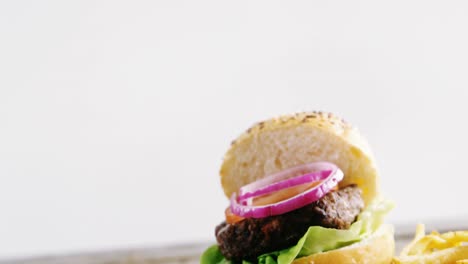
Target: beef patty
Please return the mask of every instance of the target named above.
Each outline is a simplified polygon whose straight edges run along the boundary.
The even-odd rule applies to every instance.
[[[350,185],[337,191],[332,191],[319,200],[296,210],[280,215],[261,218],[247,218],[239,222],[231,224],[224,222],[217,226],[215,232],[217,241],[221,252],[227,259],[236,260],[255,260],[259,255],[270,252],[290,247],[296,244],[305,233],[310,226],[319,226],[338,229],[348,229],[355,220],[363,208],[364,204],[361,194],[361,190],[354,185]]]

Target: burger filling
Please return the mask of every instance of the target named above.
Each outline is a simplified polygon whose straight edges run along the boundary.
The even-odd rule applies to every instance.
[[[255,262],[256,258],[262,254],[290,247],[296,244],[301,237],[303,237],[310,226],[319,226],[327,228],[340,229],[348,229],[356,220],[364,206],[364,203],[361,195],[361,191],[356,185],[352,185],[330,192],[320,199],[314,202],[292,211],[283,214],[259,218],[245,218],[239,221],[231,223],[224,222],[217,226],[215,233],[220,251],[225,258],[237,261],[244,260],[250,260]]]
[[[245,263],[276,264],[291,264],[295,259],[321,252],[333,250],[358,242],[374,233],[382,223],[384,215],[394,206],[386,200],[375,199],[365,204],[361,189],[355,185],[343,185],[339,187],[338,183],[344,178],[344,174],[335,164],[328,162],[315,162],[297,166],[268,176],[243,186],[238,191],[231,194],[230,205],[226,211],[226,221],[217,226],[215,232],[217,244],[207,249],[200,258],[202,264]]]

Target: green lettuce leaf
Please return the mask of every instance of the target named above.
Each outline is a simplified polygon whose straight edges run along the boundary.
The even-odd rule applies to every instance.
[[[393,203],[387,200],[378,199],[369,205],[358,217],[357,221],[352,224],[349,229],[343,230],[328,228],[317,226],[311,226],[305,234],[296,245],[286,249],[265,254],[258,257],[258,264],[289,264],[296,258],[313,254],[337,249],[354,243],[362,240],[374,233],[380,227],[384,220],[384,216],[394,207]],[[200,264],[234,264],[234,262],[225,259],[216,244],[207,249],[201,257]],[[247,261],[242,261],[242,264],[251,264]]]

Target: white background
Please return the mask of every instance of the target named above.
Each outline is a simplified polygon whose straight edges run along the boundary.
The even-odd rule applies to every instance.
[[[316,109],[336,112],[358,126],[370,141],[380,166],[384,193],[398,204],[389,219],[393,224],[434,219],[460,219],[467,214],[467,172],[468,54],[468,1],[396,1],[1,1],[0,7],[0,257],[136,246],[153,246],[213,240],[214,226],[223,219],[223,210],[229,204],[221,192],[218,175],[221,159],[231,140],[256,121],[283,113]]]

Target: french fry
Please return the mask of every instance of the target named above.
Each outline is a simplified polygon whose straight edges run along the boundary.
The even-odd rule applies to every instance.
[[[392,263],[397,264],[410,264],[414,263],[441,264],[447,263],[448,264],[468,264],[468,247],[466,244],[468,241],[468,231],[461,231],[449,232],[441,234],[435,231],[428,235],[425,235],[425,225],[419,224],[416,229],[415,238],[402,251],[399,257],[395,257]]]

